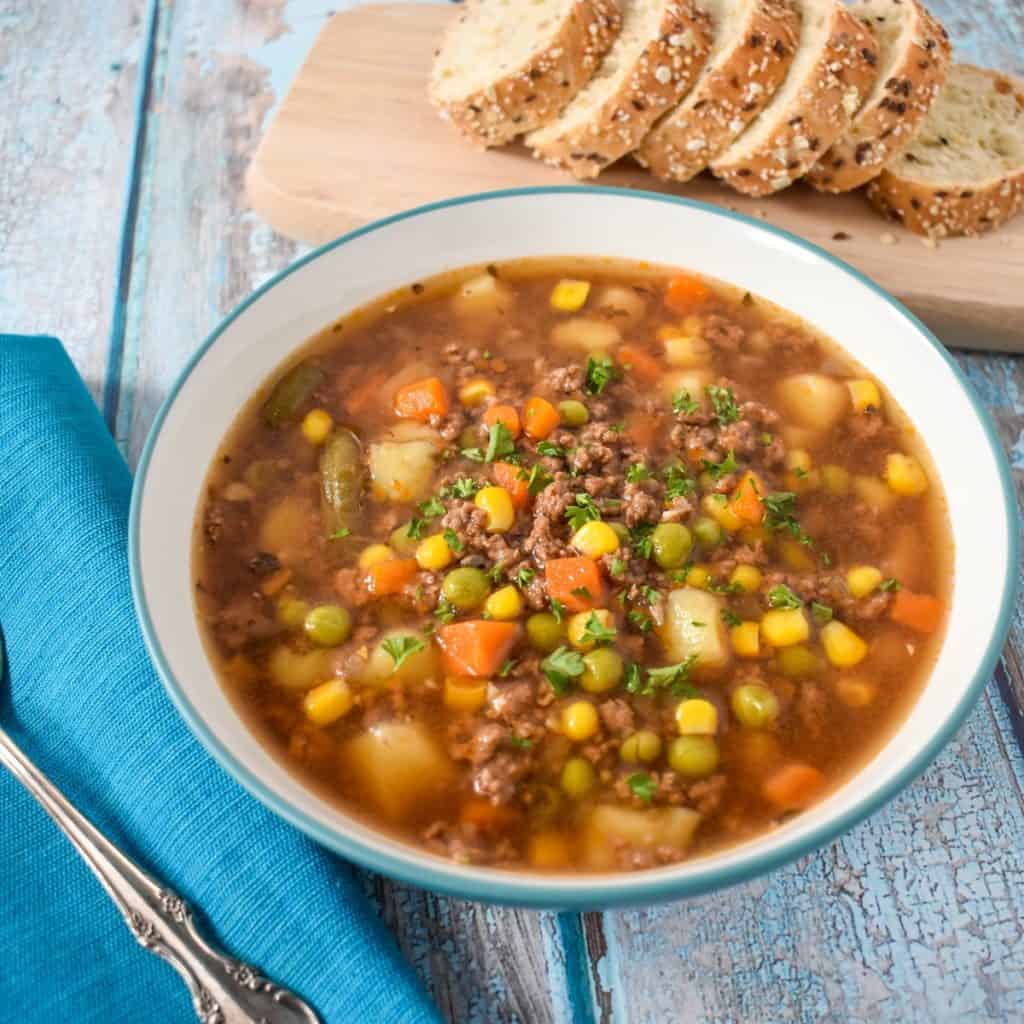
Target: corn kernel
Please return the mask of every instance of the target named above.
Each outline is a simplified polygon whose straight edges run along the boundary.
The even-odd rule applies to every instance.
[[[566,706],[562,713],[562,729],[565,736],[574,742],[582,742],[590,738],[597,732],[599,721],[597,712],[593,704],[586,701],[576,701]]]
[[[710,351],[708,344],[702,338],[679,334],[666,336],[662,338],[667,362],[673,367],[684,368],[692,368],[705,365],[709,361]]]
[[[775,666],[780,673],[790,678],[797,678],[818,673],[824,668],[824,661],[803,644],[796,644],[779,650],[774,658]]]
[[[699,589],[707,589],[711,579],[711,575],[709,569],[703,565],[698,564],[690,567],[685,576],[685,583],[689,586]]]
[[[773,647],[785,647],[804,642],[808,638],[809,630],[807,619],[801,609],[774,609],[766,612],[761,621],[761,634],[767,644]]]
[[[468,408],[475,408],[481,406],[490,398],[494,397],[496,393],[494,386],[490,381],[484,378],[474,378],[463,385],[459,391],[459,401]]]
[[[824,489],[833,496],[844,497],[850,492],[850,474],[844,467],[833,464],[826,464],[821,469],[821,476]]]
[[[392,560],[395,556],[394,552],[389,546],[382,544],[375,544],[367,547],[360,554],[357,562],[359,569],[365,572],[370,570],[375,566],[384,562]]]
[[[718,711],[714,704],[704,699],[695,698],[681,701],[676,708],[675,717],[678,730],[681,735],[713,735],[717,732],[718,724]]]
[[[326,441],[333,427],[333,419],[327,411],[319,408],[315,408],[307,413],[302,422],[301,429],[306,440],[313,445],[320,445]]]
[[[487,531],[494,533],[504,533],[512,527],[515,519],[515,511],[511,496],[505,488],[496,486],[482,488],[473,500],[476,507],[483,509],[487,514]]]
[[[303,709],[307,717],[317,725],[326,726],[338,720],[350,711],[354,702],[352,693],[347,683],[339,679],[334,679],[317,686],[306,694],[303,700]]]
[[[797,572],[810,571],[815,568],[815,562],[809,551],[807,546],[794,539],[787,539],[780,543],[780,555],[787,567]]]
[[[874,591],[882,581],[883,577],[880,570],[872,566],[857,566],[850,569],[847,573],[847,587],[853,597],[862,598]]]
[[[528,844],[528,858],[532,867],[543,869],[550,869],[568,866],[570,858],[570,849],[568,839],[561,833],[550,830],[533,834],[530,838]]]
[[[586,522],[572,537],[572,544],[581,554],[596,560],[602,556],[617,551],[620,545],[619,537],[610,525],[600,520]]]
[[[740,657],[757,658],[760,652],[760,637],[759,624],[754,621],[745,621],[731,628],[730,636],[734,652]]]
[[[702,508],[706,514],[715,520],[724,529],[729,532],[736,532],[745,524],[729,505],[725,495],[717,494],[707,494],[702,500]]]
[[[912,456],[896,453],[891,453],[886,458],[885,479],[892,491],[902,496],[916,496],[922,494],[928,487],[928,479],[919,462]]]
[[[841,677],[836,684],[837,693],[841,700],[850,707],[861,708],[871,703],[875,695],[875,688],[871,683],[859,677]]]
[[[592,615],[596,617],[601,626],[607,629],[615,630],[615,623],[611,612],[606,609],[599,609],[592,611],[584,611],[571,616],[567,624],[567,637],[571,645],[577,649],[587,651],[593,649],[596,645],[593,640],[585,637],[587,630],[587,625]]]
[[[445,706],[452,710],[470,712],[480,710],[487,703],[488,681],[458,676],[450,676],[445,678],[443,699]]]
[[[564,312],[575,312],[581,309],[586,302],[590,289],[590,283],[586,281],[570,279],[561,279],[551,292],[550,304],[553,309]]]
[[[506,585],[488,596],[484,604],[484,612],[486,616],[499,621],[517,619],[523,611],[523,599],[514,585]]]
[[[868,645],[863,639],[841,622],[834,620],[823,626],[820,632],[820,638],[827,657],[832,664],[839,668],[853,667],[863,660],[868,650]]]
[[[415,551],[415,559],[420,568],[426,571],[438,571],[444,569],[453,561],[455,556],[443,534],[436,534],[422,540],[418,545]]]
[[[730,582],[746,593],[754,593],[759,589],[762,579],[762,574],[757,567],[747,564],[741,564],[736,567],[730,577]]]
[[[854,410],[858,412],[862,412],[870,408],[875,409],[881,409],[881,396],[878,388],[874,381],[867,379],[847,380],[847,384]]]

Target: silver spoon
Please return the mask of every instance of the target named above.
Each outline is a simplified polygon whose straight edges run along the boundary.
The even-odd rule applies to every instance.
[[[318,1015],[296,994],[262,977],[253,967],[218,953],[196,931],[190,908],[179,896],[153,878],[115,847],[75,809],[0,727],[0,761],[22,783],[71,842],[121,912],[125,922],[140,945],[168,962],[182,977],[190,991],[195,1010],[202,1024],[321,1024]],[[0,688],[6,678],[6,655],[2,633],[0,629]]]

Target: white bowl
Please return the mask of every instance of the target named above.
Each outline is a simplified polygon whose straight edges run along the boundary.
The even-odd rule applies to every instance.
[[[139,465],[132,505],[130,554],[134,597],[146,640],[169,695],[198,737],[233,776],[285,819],[353,861],[416,885],[476,899],[555,908],[641,903],[701,893],[760,874],[828,842],[882,805],[923,770],[963,720],[989,677],[1003,643],[1013,603],[1019,529],[1008,468],[991,424],[951,357],[915,318],[869,280],[821,250],[783,231],[697,202],[632,191],[573,187],[527,189],[465,197],[409,211],[358,230],[312,253],[262,287],[217,328],[186,367],[157,416]],[[285,357],[328,321],[392,289],[462,265],[547,255],[591,255],[650,261],[693,269],[750,290],[794,312],[832,337],[886,385],[924,437],[945,488],[956,549],[953,600],[945,641],[926,687],[898,731],[865,767],[831,796],[777,830],[715,854],[649,872],[570,876],[461,866],[387,837],[314,795],[260,745],[236,712],[215,677],[194,618],[190,569],[191,532],[205,474],[220,442],[242,405]]]

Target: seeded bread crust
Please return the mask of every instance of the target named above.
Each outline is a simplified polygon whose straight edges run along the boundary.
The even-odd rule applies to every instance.
[[[454,100],[438,96],[438,84],[446,69],[444,40],[436,55],[428,91],[432,103],[469,141],[482,148],[502,145],[552,120],[590,79],[619,32],[621,19],[616,0],[577,0],[550,38],[538,41],[538,47],[519,68],[492,81],[487,87]],[[458,23],[472,18],[480,0],[472,0],[458,18]]]
[[[977,181],[963,181],[946,189],[913,179],[914,147],[912,143],[907,150],[884,168],[879,176],[868,184],[867,196],[872,205],[884,215],[918,234],[934,238],[964,235],[975,237],[997,228],[1024,210],[1024,163],[1000,178]],[[1024,112],[1024,80],[986,69],[973,68],[991,79],[996,92],[1014,95],[1019,110]]]
[[[788,0],[753,0],[734,40],[723,47],[715,66],[702,76],[692,91],[647,134],[633,157],[660,179],[688,182],[727,148],[767,104],[785,77],[794,56],[799,32],[799,16]]]
[[[864,25],[837,3],[831,13],[828,39],[819,58],[810,70],[801,89],[778,115],[775,127],[763,144],[753,152],[748,151],[742,136],[710,165],[712,172],[739,192],[753,196],[762,196],[783,189],[802,176],[849,126],[852,118],[870,89],[876,75],[877,56],[874,38]]]
[[[567,170],[578,179],[594,178],[607,166],[636,147],[655,120],[691,88],[707,58],[711,43],[710,18],[691,0],[668,0],[664,4],[657,37],[650,40],[636,59],[617,90],[596,106],[585,119],[562,129],[558,120],[528,136],[525,141],[535,157],[553,166]],[[571,105],[562,115],[567,116],[573,109]]]
[[[916,0],[893,0],[914,23],[910,42],[883,84],[879,83],[855,117],[851,127],[808,172],[807,179],[818,190],[835,193],[852,190],[877,176],[885,164],[909,146],[944,84],[951,60],[952,48],[945,28]],[[861,17],[870,28],[870,18]],[[851,13],[859,14],[855,6]]]

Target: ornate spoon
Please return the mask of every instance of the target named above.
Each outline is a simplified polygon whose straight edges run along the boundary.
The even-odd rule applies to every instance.
[[[198,934],[188,905],[176,894],[162,885],[116,848],[74,808],[0,727],[0,761],[22,783],[71,842],[121,912],[128,927],[142,947],[166,960],[182,977],[190,991],[195,1010],[202,1024],[321,1024],[318,1015],[295,994],[262,977],[254,968],[217,952]],[[6,660],[2,634],[0,630],[0,687],[5,679]]]

